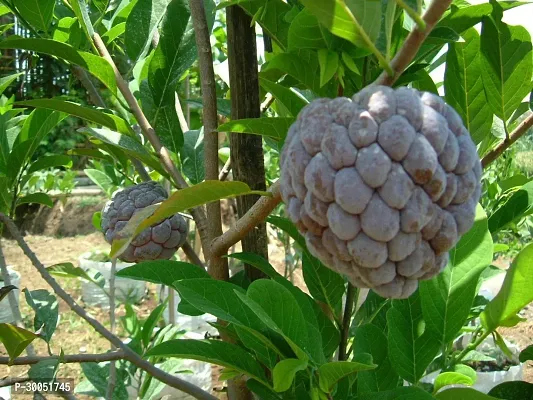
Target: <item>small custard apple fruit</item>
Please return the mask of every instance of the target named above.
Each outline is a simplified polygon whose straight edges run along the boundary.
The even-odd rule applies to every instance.
[[[449,251],[474,223],[476,207],[481,193],[481,165],[475,146],[457,113],[438,96],[404,87],[393,89],[382,86],[371,86],[357,93],[353,98],[317,99],[302,109],[295,123],[290,127],[281,156],[281,192],[288,216],[305,236],[309,251],[328,267],[345,275],[355,286],[371,288],[380,295],[389,298],[407,298],[417,289],[419,280],[434,278],[447,264]]]
[[[118,258],[126,262],[137,262],[160,259],[170,259],[185,242],[188,230],[188,225],[185,219],[178,213],[158,223],[145,229],[137,236],[133,240],[125,251]],[[150,205],[164,201],[168,196],[164,188],[154,181],[150,181],[128,187],[113,194],[112,199],[105,204],[102,212],[101,225],[107,242],[111,244],[115,238],[120,236],[120,232],[135,213]]]

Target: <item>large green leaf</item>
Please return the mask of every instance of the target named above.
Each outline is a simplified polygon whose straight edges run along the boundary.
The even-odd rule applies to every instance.
[[[291,113],[293,117],[297,117],[297,116],[303,107],[308,104],[307,100],[306,100],[295,92],[290,89],[279,84],[275,83],[263,78],[260,78],[260,84],[264,89],[272,94],[276,99],[279,102]]]
[[[126,21],[124,42],[127,54],[131,60],[135,61],[143,54],[150,41],[157,29],[159,23],[164,15],[170,0],[138,0],[133,7]]]
[[[309,48],[310,49],[316,49],[327,48],[327,44],[323,35],[321,26],[318,21],[317,17],[310,12],[308,8],[305,8],[297,14],[292,21],[288,33],[288,48],[289,50]]]
[[[452,388],[440,392],[435,395],[436,400],[497,400],[496,398],[483,393],[471,388]]]
[[[361,357],[364,355],[360,354],[358,356],[354,356],[354,361],[350,362],[346,361],[333,361],[320,366],[318,370],[319,382],[319,386],[324,392],[329,393],[332,391],[336,383],[344,377],[357,372],[372,370],[376,368],[376,365],[372,363],[371,357],[369,363],[366,359],[369,357]]]
[[[346,4],[359,24],[372,43],[375,43],[380,33],[382,17],[382,1],[378,0],[345,0]]]
[[[274,390],[278,392],[282,392],[287,391],[291,387],[297,372],[307,369],[308,362],[307,360],[293,359],[285,359],[277,363],[273,369],[272,375],[273,375]]]
[[[166,260],[159,260],[155,261],[145,261],[122,269],[116,273],[116,277],[122,277],[136,280],[140,280],[170,286],[176,281],[184,279],[210,279],[209,274],[202,268],[186,262]]]
[[[184,145],[180,151],[180,155],[182,164],[182,171],[192,184],[196,184],[202,182],[205,178],[204,155],[204,133],[203,129],[189,131],[184,134]]]
[[[157,306],[150,314],[144,323],[142,327],[142,341],[144,346],[147,347],[152,337],[154,329],[161,318],[165,309],[167,306],[167,300]]]
[[[322,87],[333,78],[338,69],[339,63],[339,54],[336,52],[330,51],[327,49],[320,49],[318,52],[318,57],[320,69],[320,86]]]
[[[358,355],[364,353],[372,355],[373,363],[377,365],[377,368],[371,371],[362,371],[357,374],[357,391],[359,395],[366,393],[381,392],[393,389],[399,385],[399,379],[398,375],[394,370],[388,357],[387,344],[387,339],[383,331],[376,326],[371,324],[365,324],[356,328],[353,343],[354,355]]]
[[[469,377],[463,374],[456,372],[445,372],[441,373],[436,377],[434,385],[434,393],[446,386],[453,385],[463,385],[470,386],[474,384],[473,380]]]
[[[508,120],[522,101],[531,91],[531,77],[533,73],[533,52],[530,34],[523,26],[511,26],[487,16],[483,20],[481,38],[481,71],[487,100],[495,115],[504,121]]]
[[[19,356],[31,342],[39,336],[29,331],[10,324],[4,323],[0,323],[0,341],[5,347],[9,355],[11,360],[12,360]]]
[[[257,118],[234,120],[221,125],[218,127],[218,131],[222,132],[245,133],[266,136],[270,137],[278,141],[283,142],[291,125],[294,121],[294,118],[290,118],[272,117],[268,118]]]
[[[440,274],[431,280],[420,282],[420,295],[424,319],[427,323],[426,330],[438,343],[443,344],[452,341],[463,326],[468,316],[477,291],[477,286],[479,278],[484,269],[489,266],[492,261],[493,251],[493,244],[491,235],[488,230],[486,213],[478,206],[474,225],[469,232],[464,235],[458,243],[450,252],[450,261],[448,267]]]
[[[503,205],[500,206],[490,217],[488,221],[488,226],[491,233],[496,233],[510,223],[530,214],[533,210],[533,182],[528,182],[519,189],[514,192]]]
[[[53,99],[38,99],[21,101],[16,103],[16,105],[33,107],[38,108],[43,108],[67,113],[74,116],[93,122],[123,134],[132,135],[133,132],[128,123],[124,119],[109,113],[104,112],[96,109],[60,99]]]
[[[27,171],[28,174],[37,171],[50,168],[57,167],[72,167],[72,161],[71,157],[63,155],[53,155],[51,156],[45,156],[41,157],[36,161],[30,165]]]
[[[236,370],[268,386],[270,386],[263,370],[253,357],[239,346],[222,341],[206,340],[171,340],[154,347],[147,352],[146,356],[155,356],[174,357],[199,360],[219,365]]]
[[[480,317],[482,324],[487,331],[492,331],[506,323],[506,321],[516,315],[519,311],[533,300],[533,293],[531,286],[530,278],[533,273],[533,244],[530,244],[523,249],[513,261],[506,274],[502,287],[498,293],[486,306]]]
[[[24,290],[26,301],[35,312],[34,323],[34,328],[36,331],[40,331],[39,336],[49,343],[55,330],[59,319],[59,313],[57,297],[44,289],[41,289],[30,291],[26,289]]]
[[[88,381],[82,381],[82,383],[76,387],[76,393],[90,395],[90,397],[105,397],[106,395],[109,384],[110,370],[110,363],[103,364],[91,363],[82,363],[81,367],[84,375]],[[125,384],[128,372],[123,366],[121,369],[118,363],[116,371],[116,384],[113,392],[110,398],[114,400],[128,400],[128,395]],[[89,390],[84,391],[85,388]]]
[[[58,20],[57,26],[54,30],[52,38],[57,41],[69,44],[76,48],[78,48],[81,42],[82,36],[81,28],[79,24],[77,19],[72,17],[65,17]]]
[[[490,133],[492,122],[492,111],[486,100],[484,88],[481,76],[480,49],[479,35],[473,27],[463,33],[464,42],[450,42],[446,60],[446,70],[444,80],[444,85],[446,96],[446,102],[456,110],[462,118],[473,139],[476,144],[482,141],[485,136]]]
[[[16,204],[18,206],[22,204],[30,204],[32,203],[37,204],[41,204],[51,208],[53,207],[53,200],[49,195],[45,193],[38,192],[36,193],[31,193],[18,198]]]
[[[409,386],[411,387],[399,387],[393,390],[376,393],[370,393],[364,394],[357,399],[362,400],[434,400],[433,396],[419,387]]]
[[[85,52],[77,50],[68,44],[50,39],[11,37],[0,42],[0,49],[19,49],[43,53],[60,58],[66,61],[79,66],[85,69],[99,79],[113,94],[117,95],[117,88],[113,70],[110,64],[104,58]]]
[[[250,194],[255,193],[245,183],[236,181],[227,182],[215,181],[205,181],[201,183],[178,191],[173,194],[166,200],[161,203],[147,207],[130,219],[127,224],[121,231],[121,238],[114,240],[112,245],[111,256],[121,254],[133,239],[137,235],[144,229],[157,223],[179,212],[218,200],[246,194]]]
[[[514,400],[520,400],[533,398],[533,384],[523,381],[513,381],[511,382],[504,382],[499,384],[491,389],[487,394],[499,399]]]
[[[20,76],[24,74],[24,72],[19,72],[21,73],[17,73],[0,78],[0,95],[6,90],[9,85],[13,82]]]
[[[15,4],[18,11],[24,20],[31,24],[36,30],[47,32],[53,16],[56,2],[55,0],[17,0]]]
[[[111,177],[104,172],[96,169],[84,169],[84,173],[90,178],[90,180],[103,190],[109,197],[113,194],[111,193],[117,188],[113,181]]]
[[[100,273],[99,278],[94,276],[86,271],[80,267],[76,267],[71,263],[59,263],[51,266],[46,269],[52,275],[57,277],[66,278],[80,278],[92,283],[102,288],[104,287],[105,281]]]
[[[440,343],[434,339],[433,335],[425,329],[419,292],[417,291],[408,299],[392,301],[392,307],[387,311],[388,334],[388,348],[391,364],[399,375],[408,382],[415,383],[422,377],[426,369],[437,354],[440,348]]]

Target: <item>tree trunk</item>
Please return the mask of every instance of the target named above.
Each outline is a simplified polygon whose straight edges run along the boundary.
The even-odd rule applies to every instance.
[[[255,25],[251,26],[251,18],[238,6],[227,7],[228,52],[231,96],[231,119],[256,118],[260,117],[260,107]],[[262,140],[260,136],[237,133],[230,133],[231,162],[234,180],[246,182],[252,190],[265,190],[266,188]],[[261,223],[242,240],[242,247],[244,252],[253,252],[268,260],[268,248],[266,228],[266,223]],[[237,197],[237,206],[238,216],[242,217],[259,198],[255,195]],[[248,277],[251,281],[265,277],[264,273],[249,265],[244,265]]]

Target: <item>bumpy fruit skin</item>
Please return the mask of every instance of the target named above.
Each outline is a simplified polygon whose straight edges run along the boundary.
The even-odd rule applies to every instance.
[[[137,262],[160,259],[170,259],[177,250],[185,242],[188,230],[188,225],[185,219],[179,213],[143,230],[130,244],[124,253],[118,258],[126,262]],[[164,188],[154,181],[149,181],[117,191],[113,195],[111,200],[107,202],[102,211],[101,225],[107,242],[111,244],[114,239],[119,236],[120,232],[135,213],[148,206],[164,201],[168,196]]]
[[[303,109],[289,131],[281,156],[281,193],[289,217],[304,235],[309,251],[328,267],[347,276],[355,286],[371,288],[381,296],[391,298],[407,298],[417,289],[419,280],[431,279],[444,269],[448,261],[448,252],[474,224],[476,206],[481,194],[481,165],[475,146],[457,113],[438,96],[404,87],[393,89],[382,86],[372,86],[359,91],[353,98],[317,99]]]

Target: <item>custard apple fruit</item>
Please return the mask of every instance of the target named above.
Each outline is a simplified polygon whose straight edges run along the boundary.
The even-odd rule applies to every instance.
[[[379,295],[390,298],[407,298],[417,289],[419,280],[431,279],[446,267],[448,260],[448,252],[474,224],[476,207],[481,194],[481,165],[475,146],[456,111],[436,95],[404,87],[393,89],[382,86],[371,86],[357,93],[353,98],[316,99],[305,107],[289,130],[281,157],[281,193],[289,217],[304,235],[309,251],[328,267],[345,275],[355,286],[371,288]]]
[[[159,223],[143,230],[130,244],[126,250],[118,258],[126,262],[138,262],[147,260],[170,259],[185,242],[188,230],[188,225],[185,219],[179,214],[175,214]],[[102,212],[101,225],[107,242],[111,244],[133,215],[140,210],[150,205],[164,201],[168,196],[164,188],[154,181],[150,181],[128,187],[113,194],[112,199],[105,204]]]

